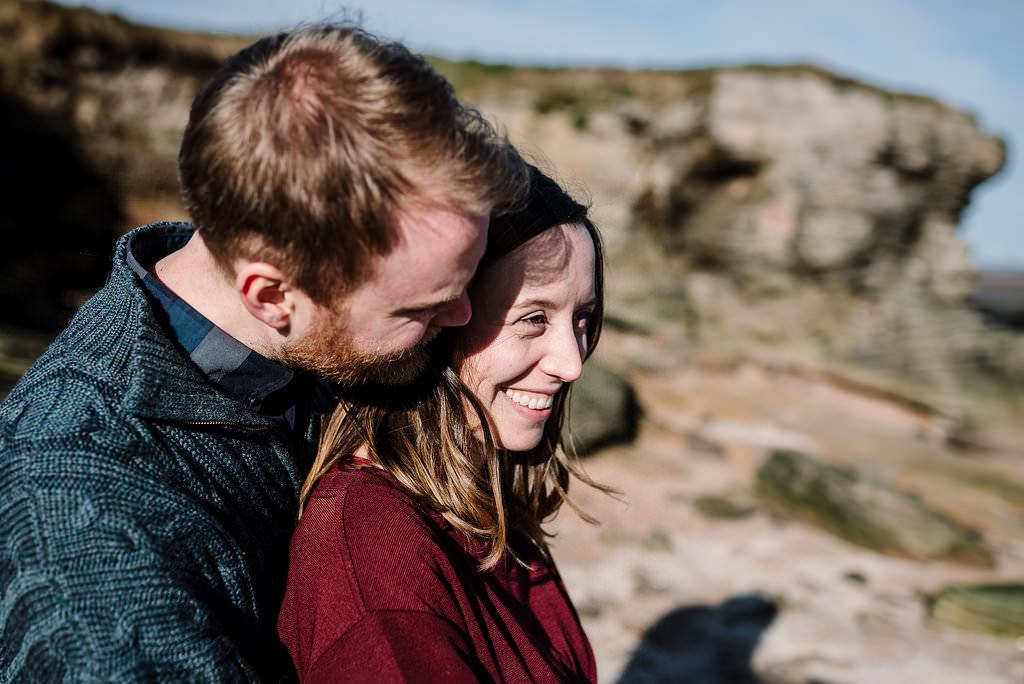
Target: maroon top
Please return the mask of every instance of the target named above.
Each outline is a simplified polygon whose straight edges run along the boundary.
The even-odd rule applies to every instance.
[[[506,555],[492,571],[480,573],[477,560],[485,555],[484,543],[459,533],[438,515],[418,505],[377,468],[350,471],[333,470],[323,477],[314,491],[291,542],[287,591],[277,627],[303,681],[388,682],[400,681],[493,682],[596,682],[596,668],[592,651],[556,569],[526,544],[515,547],[531,570],[520,567]]]

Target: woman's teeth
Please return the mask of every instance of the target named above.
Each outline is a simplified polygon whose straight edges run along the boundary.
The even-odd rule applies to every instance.
[[[514,403],[531,409],[540,410],[550,408],[553,402],[553,395],[541,396],[532,396],[513,390],[506,389],[505,393]]]

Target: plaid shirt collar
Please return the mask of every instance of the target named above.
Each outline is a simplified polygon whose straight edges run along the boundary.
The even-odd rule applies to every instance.
[[[292,428],[294,424],[295,407],[300,393],[299,385],[307,385],[293,371],[261,355],[224,332],[159,281],[150,269],[163,257],[183,247],[192,234],[179,224],[156,230],[137,233],[130,238],[126,249],[128,265],[142,281],[152,298],[156,315],[164,329],[183,349],[204,374],[232,397],[256,411]]]

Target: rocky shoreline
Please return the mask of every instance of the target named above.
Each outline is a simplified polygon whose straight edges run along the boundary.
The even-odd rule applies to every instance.
[[[679,356],[648,339],[611,331],[599,355],[613,365],[638,357],[665,360],[664,367],[629,373],[645,416],[636,442],[600,451],[585,463],[587,471],[596,481],[613,484],[623,493],[619,501],[579,486],[571,492],[583,509],[603,522],[595,528],[564,511],[553,525],[555,556],[595,646],[602,681],[639,682],[697,681],[715,683],[759,681],[765,684],[952,682],[1007,684],[1024,679],[1024,641],[956,629],[929,617],[928,599],[949,585],[1020,582],[1024,575],[1024,432],[1020,412],[990,424],[988,436],[998,446],[982,454],[962,452],[947,444],[934,415],[881,396],[748,364],[729,367],[679,362]],[[943,513],[981,531],[994,556],[993,568],[946,561],[917,561],[877,553],[781,514],[761,501],[754,490],[757,472],[773,449],[804,448],[826,462],[846,467],[908,491]],[[700,503],[710,497],[733,501],[741,515],[729,517],[709,515]]]

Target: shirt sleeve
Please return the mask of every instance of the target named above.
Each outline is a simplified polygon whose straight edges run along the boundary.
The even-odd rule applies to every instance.
[[[351,682],[358,684],[441,681],[452,684],[494,681],[476,657],[472,645],[463,633],[448,621],[428,613],[397,611],[379,611],[367,615],[326,649],[312,665],[305,680],[312,683]]]

